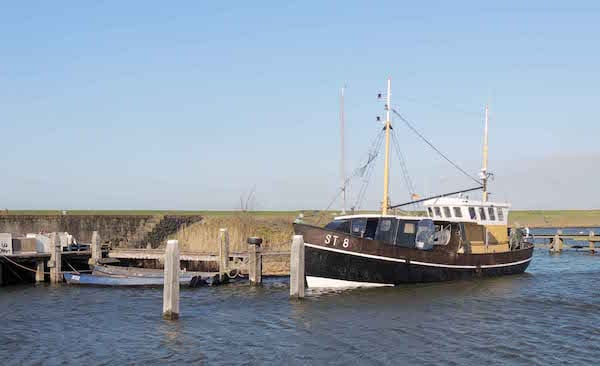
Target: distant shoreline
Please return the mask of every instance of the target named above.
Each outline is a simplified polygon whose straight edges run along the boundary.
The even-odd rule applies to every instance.
[[[519,225],[533,228],[550,227],[600,227],[600,210],[511,210],[509,218],[509,222],[510,226]],[[148,215],[173,215],[182,216],[191,215],[214,216],[230,216],[243,213],[241,210],[66,210],[67,215],[125,216]],[[0,216],[6,215],[13,216],[21,215],[42,216],[58,216],[63,214],[63,210],[9,210],[0,210]],[[301,213],[305,214],[314,212],[311,210],[296,210],[294,211],[249,211],[245,213],[255,216],[265,216],[288,217],[291,221]],[[331,210],[329,215],[333,216],[337,213]]]
[[[512,210],[509,216],[509,223],[512,227],[517,224],[534,228],[539,227],[600,227],[600,210]]]

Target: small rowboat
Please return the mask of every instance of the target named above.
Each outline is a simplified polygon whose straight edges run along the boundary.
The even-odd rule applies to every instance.
[[[131,267],[127,267],[104,265],[94,265],[92,275],[105,276],[115,276],[142,277],[157,277],[164,278],[164,269],[155,269]],[[208,272],[196,272],[181,270],[180,273],[180,277],[199,276],[207,277],[215,274]]]
[[[120,276],[85,274],[64,273],[65,280],[68,284],[77,285],[106,286],[163,286],[164,282],[164,277],[152,277],[130,276]],[[187,276],[185,277],[180,277],[180,285],[189,286],[193,279],[198,276]]]
[[[163,286],[164,282],[164,271],[159,269],[149,269],[128,267],[108,266],[94,266],[92,274],[64,273],[65,280],[68,284],[79,285],[104,286]],[[222,276],[218,273],[214,272],[191,272],[181,271],[179,278],[180,285],[185,286],[196,287],[204,285],[216,285],[230,281],[229,276]]]

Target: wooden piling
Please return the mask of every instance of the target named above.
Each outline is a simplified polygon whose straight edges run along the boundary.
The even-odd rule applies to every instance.
[[[61,283],[63,279],[63,276],[61,271],[62,267],[62,262],[61,258],[62,250],[62,246],[60,238],[58,233],[50,233],[51,253],[51,257],[48,263],[48,267],[50,268],[50,280],[52,284]]]
[[[590,254],[595,254],[595,243],[594,239],[595,233],[592,231],[590,231],[589,236],[589,248]]]
[[[219,267],[219,271],[221,275],[228,274],[229,264],[229,236],[227,228],[221,228],[219,231],[219,254],[220,258]]]
[[[556,237],[558,238],[558,250],[559,254],[561,251],[562,253],[563,247],[564,242],[561,236],[563,233],[561,229],[560,229],[556,231],[558,232],[557,233]]]
[[[99,235],[97,231],[93,231],[92,235],[91,246],[91,257],[87,263],[91,265],[95,265],[99,264],[101,257],[102,259],[101,243]]]
[[[563,239],[561,238],[562,232],[562,230],[557,230],[557,232],[551,240],[549,249],[551,253],[559,253],[562,251],[563,247]]]
[[[35,281],[39,283],[40,282],[44,282],[45,280],[45,275],[44,271],[45,267],[44,264],[44,260],[38,260],[36,263],[36,268]]]
[[[179,319],[179,282],[180,260],[178,244],[178,240],[168,240],[164,257],[164,278],[163,301],[163,319],[174,320]]]
[[[303,298],[305,294],[305,260],[304,241],[302,235],[294,235],[291,248],[290,261],[290,297]]]
[[[262,282],[262,256],[260,250],[260,246],[262,243],[262,239],[257,237],[251,237],[246,240],[249,245],[249,256],[248,267],[249,279],[252,285],[260,285]]]

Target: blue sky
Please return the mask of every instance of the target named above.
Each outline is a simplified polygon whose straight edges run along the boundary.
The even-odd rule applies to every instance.
[[[600,7],[596,2],[497,2],[319,2],[159,2],[137,1],[67,2],[4,2],[0,18],[0,128],[5,146],[1,161],[5,172],[0,193],[0,207],[16,208],[173,209],[238,209],[240,196],[256,187],[254,209],[325,208],[339,185],[339,88],[346,82],[347,171],[359,165],[379,127],[374,118],[384,112],[374,95],[384,90],[387,76],[392,75],[393,104],[431,140],[475,176],[480,166],[484,103],[491,103],[490,167],[497,177],[491,187],[497,199],[509,199],[516,208],[600,208],[600,197],[597,193],[600,125],[598,118]],[[418,140],[400,121],[394,121],[411,176],[419,193],[439,193],[471,185]],[[362,207],[377,207],[381,196],[381,161]],[[397,168],[393,171],[392,201],[403,201],[408,196]]]

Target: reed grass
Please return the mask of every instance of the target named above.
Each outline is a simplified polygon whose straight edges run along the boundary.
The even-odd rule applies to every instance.
[[[247,252],[246,239],[251,236],[257,236],[263,238],[263,250],[270,251],[288,250],[293,233],[292,223],[296,215],[289,213],[281,213],[277,215],[259,215],[254,213],[239,212],[231,215],[214,215],[204,216],[202,221],[182,227],[172,238],[179,240],[182,250],[187,250],[205,253],[218,253],[219,247],[219,228],[227,228],[230,240],[230,252]]]

